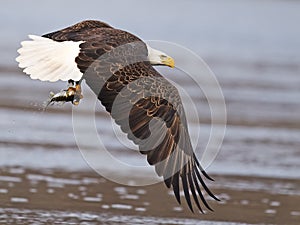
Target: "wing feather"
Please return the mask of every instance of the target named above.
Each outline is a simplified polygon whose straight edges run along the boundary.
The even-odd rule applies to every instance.
[[[188,185],[187,177],[187,173],[188,173],[186,170],[187,165],[184,165],[183,170],[183,172],[181,176],[183,188],[184,193],[186,201],[188,205],[188,206],[192,212],[194,212],[191,201],[190,196],[189,189],[190,189]]]

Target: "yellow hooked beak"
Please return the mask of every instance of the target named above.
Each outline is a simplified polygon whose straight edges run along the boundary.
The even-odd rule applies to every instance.
[[[163,57],[161,61],[163,64],[172,68],[176,67],[175,66],[175,62],[173,58],[169,56],[165,57]]]

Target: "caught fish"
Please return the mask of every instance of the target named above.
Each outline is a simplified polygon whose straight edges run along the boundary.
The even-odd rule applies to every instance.
[[[44,103],[44,109],[46,109],[49,105],[58,104],[63,104],[67,102],[72,102],[73,105],[78,105],[83,96],[81,93],[81,89],[80,85],[77,84],[75,87],[71,86],[69,86],[67,90],[62,90],[62,91],[55,94],[54,92],[50,92],[49,97],[49,99],[45,102]]]

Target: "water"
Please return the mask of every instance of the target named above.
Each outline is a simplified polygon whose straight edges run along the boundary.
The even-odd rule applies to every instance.
[[[1,127],[0,138],[0,192],[1,206],[0,221],[24,221],[31,223],[26,217],[38,218],[47,214],[43,222],[61,218],[66,223],[92,223],[103,222],[112,223],[134,221],[138,224],[141,219],[154,223],[182,224],[196,224],[185,208],[178,207],[175,203],[170,205],[173,213],[165,213],[172,218],[161,218],[160,213],[144,205],[131,205],[132,201],[140,201],[142,195],[134,193],[123,193],[120,202],[114,200],[111,193],[102,196],[100,192],[82,197],[81,193],[87,192],[99,184],[98,178],[93,176],[89,179],[69,177],[65,174],[91,173],[91,169],[83,159],[77,147],[73,132],[71,106],[67,104],[61,107],[52,107],[45,111],[40,110],[50,91],[58,91],[66,87],[65,82],[47,83],[31,80],[19,71],[14,60],[17,55],[16,50],[28,34],[43,34],[88,18],[99,19],[134,33],[146,40],[154,39],[171,41],[186,46],[201,56],[215,73],[222,88],[226,102],[228,122],[225,138],[221,150],[216,159],[207,170],[218,178],[212,186],[221,192],[227,208],[257,206],[262,218],[260,222],[247,217],[243,218],[227,218],[235,223],[219,222],[221,224],[242,224],[240,222],[280,224],[280,218],[286,218],[286,222],[291,224],[299,218],[299,206],[295,200],[288,204],[289,195],[299,199],[300,138],[300,32],[298,27],[300,3],[296,1],[225,1],[198,1],[163,3],[154,1],[142,6],[138,1],[116,2],[87,1],[74,3],[70,1],[55,1],[40,3],[33,1],[20,2],[13,0],[4,2],[1,8],[0,33],[0,123]],[[200,113],[201,128],[197,153],[200,159],[209,136],[210,129],[209,118],[210,114],[203,93],[179,71],[166,68],[157,68],[167,77],[184,88],[193,99]],[[122,151],[124,147],[122,142],[117,142],[109,117],[98,103],[97,108],[97,129],[106,147],[111,150],[111,154],[124,162],[137,166],[147,166],[144,156],[131,151]],[[34,193],[44,193],[43,197],[54,194],[64,186],[74,189],[81,187],[80,193],[69,192],[63,194],[69,201],[79,199],[83,207],[53,211],[54,206],[49,209],[45,205],[31,199]],[[135,174],[132,179],[150,177],[153,171],[143,170],[142,176],[130,171],[120,171],[103,160],[99,162],[99,168],[126,177],[130,174]],[[191,121],[189,125],[192,138],[197,138],[198,123]],[[190,219],[175,220],[175,212],[181,212]],[[155,217],[135,216],[128,212],[139,213],[147,212]],[[29,192],[21,193],[13,186],[23,187],[24,184]],[[110,220],[111,215],[98,213],[105,209],[117,216]],[[64,170],[67,173],[54,178],[51,174]],[[84,117],[87,110],[79,105],[78,109]],[[88,87],[84,86],[85,92],[85,101],[89,99]],[[96,211],[85,209],[100,204]],[[223,216],[220,221],[228,214],[220,209]],[[120,136],[121,141],[126,141],[126,136]],[[39,184],[44,182],[50,185],[46,187]],[[207,220],[198,224],[210,224]],[[123,211],[130,215],[122,217]],[[239,193],[242,197],[235,196],[235,192]],[[20,204],[28,209],[21,209]],[[125,145],[134,146],[130,142]],[[183,62],[188,66],[190,62]]]
[[[220,222],[201,221],[190,219],[179,219],[175,220],[171,218],[148,217],[130,216],[123,215],[117,216],[113,216],[109,214],[104,213],[98,214],[91,212],[78,212],[74,211],[70,212],[62,211],[55,211],[51,212],[40,210],[26,210],[10,208],[0,208],[0,212],[7,215],[0,217],[0,221],[9,221],[17,223],[28,222],[36,224],[52,223],[69,224],[90,224],[92,225],[101,223],[102,224],[162,224],[179,224],[196,225],[194,224],[203,225],[247,225],[244,223]],[[27,217],[31,217],[31,220],[23,220]],[[40,220],[34,219],[36,218],[43,218]],[[15,216],[11,217],[12,212]]]

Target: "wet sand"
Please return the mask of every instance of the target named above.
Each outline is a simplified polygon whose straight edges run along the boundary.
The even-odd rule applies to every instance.
[[[72,224],[94,224],[101,223],[105,224],[126,223],[131,222],[135,224],[194,224],[209,221],[229,222],[252,224],[299,224],[300,218],[299,196],[300,181],[296,180],[256,178],[252,177],[216,176],[217,184],[211,183],[213,192],[217,194],[222,201],[218,202],[211,200],[209,202],[215,212],[206,211],[205,215],[197,212],[191,213],[183,199],[182,205],[178,205],[172,193],[161,183],[153,185],[140,187],[121,185],[101,177],[93,171],[87,172],[66,172],[51,170],[32,170],[20,168],[2,168],[0,175],[0,224],[30,224],[34,222],[50,224],[57,222]],[[128,183],[134,184],[135,180],[128,180]],[[259,183],[261,187],[256,187]]]

